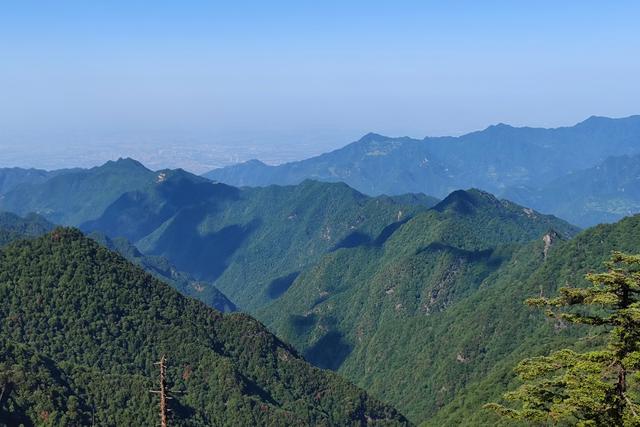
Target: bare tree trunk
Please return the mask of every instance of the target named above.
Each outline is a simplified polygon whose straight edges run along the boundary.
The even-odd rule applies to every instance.
[[[159,394],[160,398],[160,427],[168,427],[168,408],[167,403],[170,398],[167,394],[166,373],[166,356],[162,354],[160,361],[155,363],[155,365],[159,365],[160,375],[160,385],[159,390],[152,390],[153,393]]]

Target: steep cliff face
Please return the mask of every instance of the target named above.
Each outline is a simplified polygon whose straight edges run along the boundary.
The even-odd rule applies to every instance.
[[[555,243],[558,239],[561,239],[561,237],[558,233],[553,230],[551,230],[545,234],[542,239],[544,243],[543,253],[544,257],[544,259],[546,259],[550,249]]]

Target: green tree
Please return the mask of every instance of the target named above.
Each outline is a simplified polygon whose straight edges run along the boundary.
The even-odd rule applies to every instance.
[[[547,315],[563,321],[603,328],[606,333],[606,345],[599,349],[581,353],[568,349],[559,350],[548,356],[525,359],[514,370],[523,383],[519,388],[503,396],[508,401],[521,402],[516,409],[492,402],[484,406],[508,418],[551,424],[587,426],[640,426],[640,413],[638,387],[640,380],[640,256],[614,252],[610,261],[605,263],[608,268],[608,272],[586,275],[592,286],[585,288],[564,287],[557,298],[536,298],[525,301],[530,306],[547,307]]]

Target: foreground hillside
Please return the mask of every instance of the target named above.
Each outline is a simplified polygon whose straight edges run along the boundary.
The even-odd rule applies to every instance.
[[[275,166],[269,166],[256,160],[211,171],[205,175],[211,179],[233,185],[263,186],[271,184],[290,185],[309,179],[332,182],[341,181],[366,194],[372,195],[417,192],[443,197],[457,189],[475,187],[510,199],[511,189],[524,187],[535,192],[544,188],[553,181],[573,173],[595,167],[611,156],[632,155],[640,154],[640,115],[621,119],[592,117],[574,126],[549,129],[524,127],[518,128],[502,124],[458,137],[430,137],[420,140],[405,137],[393,138],[370,133],[361,139],[338,150],[308,159]],[[596,202],[575,198],[573,206],[579,215],[554,203],[559,194],[540,191],[537,196],[527,200],[529,207],[589,226],[604,221],[614,221],[628,214],[619,201],[598,197]],[[569,192],[583,192],[590,186],[587,180],[570,182],[575,186]],[[627,195],[626,207],[633,206],[633,213],[638,212],[637,208],[640,198]],[[615,173],[605,179],[613,182],[616,178]]]
[[[382,244],[343,249],[326,256],[316,265],[301,275],[282,298],[257,313],[258,317],[317,365],[334,369],[380,398],[395,405],[415,422],[429,420],[430,425],[494,425],[497,421],[481,409],[483,403],[499,397],[513,379],[511,369],[518,359],[572,343],[577,332],[548,322],[541,314],[524,306],[523,301],[528,297],[555,292],[556,288],[567,283],[584,284],[582,277],[587,270],[599,270],[612,249],[640,252],[640,215],[613,225],[593,228],[567,240],[575,231],[570,228],[560,229],[562,222],[551,224],[538,214],[480,192],[455,192],[430,211],[418,215],[400,227]]]
[[[558,288],[569,285],[583,287],[591,285],[584,277],[586,273],[605,271],[604,264],[614,250],[640,254],[640,215],[634,215],[615,224],[601,225],[584,231],[570,241],[560,241],[551,247],[546,258],[539,253],[545,242],[537,242],[535,255],[540,257],[537,267],[522,265],[526,255],[514,258],[509,268],[465,304],[449,312],[444,323],[457,330],[465,330],[465,336],[460,342],[467,343],[484,353],[489,348],[496,346],[502,354],[494,358],[481,358],[491,363],[480,368],[477,373],[452,400],[446,402],[425,425],[435,426],[450,425],[496,425],[485,411],[480,409],[484,403],[501,399],[501,391],[512,390],[519,384],[514,378],[513,369],[520,360],[537,355],[546,355],[552,350],[569,347],[582,350],[601,343],[597,335],[589,327],[573,325],[544,317],[539,309],[527,307],[521,302],[526,298],[557,295]],[[460,316],[470,319],[480,319],[480,323],[470,322],[463,326]],[[505,420],[502,425],[510,425]]]
[[[223,315],[179,294],[121,257],[71,229],[58,229],[38,239],[13,243],[0,251],[0,350],[1,384],[0,413],[7,424],[88,425],[154,425],[157,421],[157,402],[149,390],[155,388],[157,369],[153,364],[163,353],[169,357],[168,380],[176,398],[170,402],[173,413],[172,425],[362,425],[367,424],[402,425],[407,423],[401,415],[335,375],[309,366],[288,346],[269,333],[256,321],[245,315]]]

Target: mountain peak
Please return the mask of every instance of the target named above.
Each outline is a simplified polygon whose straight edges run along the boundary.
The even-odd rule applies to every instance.
[[[110,160],[103,164],[100,168],[114,167],[119,168],[140,168],[148,170],[142,163],[132,158],[128,157],[123,158],[121,157],[116,160]]]
[[[388,139],[388,137],[375,133],[371,132],[365,135],[358,140],[358,142],[367,143],[369,142],[381,140]]]
[[[71,227],[58,227],[54,229],[54,230],[47,234],[47,236],[51,241],[56,242],[60,242],[67,243],[75,241],[79,241],[85,239],[85,237],[79,229]]]
[[[472,214],[479,206],[489,204],[493,205],[500,204],[499,200],[490,193],[473,188],[468,190],[457,190],[449,194],[446,198],[432,208],[438,212],[451,211],[462,214]]]
[[[599,125],[603,123],[612,121],[614,119],[602,116],[592,115],[583,121],[577,124],[577,126],[588,126]]]
[[[508,124],[501,122],[498,123],[493,125],[488,126],[485,130],[488,131],[492,131],[490,130],[497,131],[504,131],[516,129],[516,128]]]
[[[634,124],[640,122],[640,115],[633,115],[626,117],[618,118],[614,118],[603,116],[592,115],[586,119],[576,125],[576,127],[592,127],[605,126],[614,123]]]

